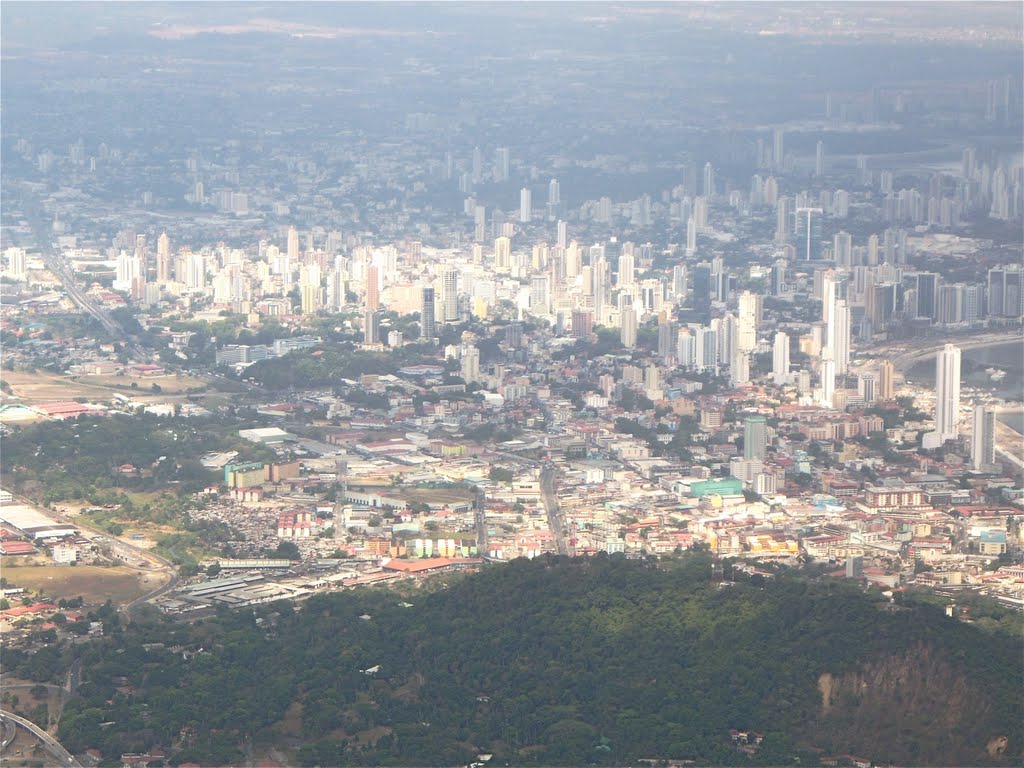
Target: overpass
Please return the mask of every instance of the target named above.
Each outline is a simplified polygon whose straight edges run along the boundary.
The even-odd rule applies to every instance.
[[[79,762],[55,739],[37,725],[26,719],[7,711],[0,710],[0,719],[4,724],[13,723],[31,732],[44,746],[47,751],[57,760],[59,765],[74,768],[82,768]]]

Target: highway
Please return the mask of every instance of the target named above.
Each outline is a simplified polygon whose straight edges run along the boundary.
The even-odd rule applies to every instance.
[[[138,360],[148,359],[143,348],[132,340],[121,325],[113,319],[104,308],[87,295],[69,264],[62,255],[53,250],[52,225],[42,208],[36,202],[22,199],[22,211],[31,228],[41,256],[49,269],[58,277],[71,300],[85,312],[97,320],[112,337],[123,342],[129,355]]]
[[[1010,330],[995,333],[986,331],[980,334],[959,337],[953,336],[945,340],[937,339],[917,342],[909,341],[894,342],[877,346],[864,351],[868,352],[876,359],[889,358],[896,369],[904,371],[920,360],[935,356],[945,343],[951,343],[963,350],[1014,342],[1024,345],[1024,340],[1019,329],[1008,329]]]
[[[0,720],[12,722],[26,729],[42,742],[47,751],[59,761],[59,765],[75,768],[82,768],[79,762],[57,741],[45,731],[30,721],[7,711],[0,710]]]
[[[570,555],[564,524],[559,508],[556,491],[556,481],[557,473],[554,465],[548,463],[544,465],[540,476],[541,494],[548,519],[549,526],[554,538],[558,554]]]

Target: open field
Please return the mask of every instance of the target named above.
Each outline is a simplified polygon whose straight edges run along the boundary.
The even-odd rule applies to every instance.
[[[53,599],[69,599],[80,596],[89,604],[102,604],[109,598],[115,606],[128,602],[157,587],[165,581],[168,576],[160,573],[145,573],[123,566],[106,567],[85,565],[71,566],[43,565],[21,565],[14,559],[4,557],[3,566],[4,576],[11,585],[42,593]]]
[[[199,377],[171,375],[148,377],[116,376],[83,376],[75,379],[65,376],[37,371],[4,371],[0,378],[10,385],[12,395],[29,404],[72,400],[76,398],[110,399],[115,392],[140,398],[182,393],[190,389],[207,387],[209,382]],[[158,394],[152,391],[152,384],[158,384],[161,390]],[[132,389],[133,382],[137,385],[137,389]]]
[[[475,494],[467,489],[431,488],[411,488],[409,489],[399,489],[396,495],[406,498],[412,503],[447,504],[470,502],[475,498]]]

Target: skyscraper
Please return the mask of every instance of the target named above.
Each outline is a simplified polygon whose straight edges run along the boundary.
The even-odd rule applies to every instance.
[[[738,315],[738,330],[737,347],[739,351],[748,353],[753,351],[757,344],[757,332],[760,321],[762,297],[749,291],[745,291],[739,296]]]
[[[658,356],[662,361],[668,363],[673,356],[675,350],[674,340],[675,330],[669,313],[663,313],[659,320],[658,331]]]
[[[951,344],[946,344],[936,357],[935,418],[935,431],[924,435],[924,447],[929,449],[938,448],[947,440],[955,440],[959,434],[960,381],[961,375],[961,349]]]
[[[767,425],[765,416],[749,416],[744,421],[744,460],[758,459],[762,461],[766,458],[767,438]]]
[[[687,257],[691,257],[696,253],[697,239],[697,231],[695,219],[691,216],[687,221],[687,231],[686,235],[687,239],[686,253]]]
[[[447,323],[458,321],[458,270],[454,267],[445,267],[442,272],[442,299],[443,313],[442,322]]]
[[[366,311],[371,312],[376,312],[379,308],[379,272],[378,267],[371,265],[366,268],[365,307]]]
[[[532,194],[530,189],[523,187],[520,193],[520,208],[519,219],[520,223],[528,223],[531,221],[532,207]]]
[[[637,335],[637,324],[636,311],[632,304],[632,300],[628,298],[621,311],[620,321],[621,319],[620,340],[623,346],[629,349],[635,347]]]
[[[511,240],[507,237],[500,237],[495,239],[494,248],[494,268],[498,271],[508,271],[511,264]]]
[[[157,246],[157,282],[162,285],[170,282],[171,276],[171,262],[170,243],[168,235],[164,232],[159,236]]]
[[[820,177],[824,176],[825,162],[824,142],[819,140],[816,145],[815,166],[815,176]]]
[[[805,259],[811,261],[821,259],[822,241],[822,218],[823,212],[822,208],[798,207],[796,211],[794,233],[797,239],[799,251]]]
[[[631,253],[624,253],[619,256],[617,285],[621,287],[630,286],[634,284],[635,272],[635,256]]]
[[[380,343],[380,320],[378,312],[374,310],[367,309],[364,313],[364,343],[367,345],[374,345]]]
[[[782,128],[775,128],[773,134],[773,163],[774,167],[779,169],[783,168],[784,162],[784,132]]]
[[[878,398],[883,401],[890,401],[894,399],[894,380],[895,370],[892,362],[886,359],[881,362],[880,368],[878,392]]]
[[[507,180],[510,174],[510,150],[506,147],[501,147],[496,150],[496,154],[494,175],[495,181],[499,182]]]
[[[977,404],[973,409],[971,448],[971,467],[975,470],[980,470],[995,463],[996,452],[995,447],[995,412],[993,408]]]
[[[715,194],[715,174],[713,165],[708,161],[703,168],[703,196],[706,198],[712,198]]]
[[[790,362],[790,336],[781,330],[775,334],[773,346],[773,379],[775,384],[779,386],[785,383],[789,376]]]
[[[845,375],[849,369],[851,325],[849,304],[846,300],[836,300],[833,317],[834,329],[832,333],[837,374]]]
[[[433,339],[436,335],[435,312],[435,292],[433,287],[427,286],[422,287],[422,295],[420,325],[420,336],[421,340],[428,341]]]

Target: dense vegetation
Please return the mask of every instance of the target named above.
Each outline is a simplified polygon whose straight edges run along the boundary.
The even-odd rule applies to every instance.
[[[282,357],[261,360],[245,370],[244,377],[264,387],[274,390],[288,389],[331,388],[344,378],[355,379],[368,374],[393,374],[402,366],[426,363],[437,364],[436,356],[420,354],[416,345],[408,345],[389,353],[358,350],[352,343],[330,344],[313,350],[298,350]]]
[[[190,493],[203,488],[217,477],[214,473],[202,467],[199,460],[203,452],[237,450],[244,460],[267,460],[274,455],[266,448],[246,441],[238,436],[239,422],[229,419],[164,418],[150,415],[113,414],[107,417],[40,423],[17,431],[4,439],[2,480],[5,487],[44,502],[78,499],[107,504],[109,495],[122,492],[151,492],[167,489],[177,493]],[[135,471],[121,472],[117,468],[130,464]]]
[[[934,606],[907,602],[893,605],[846,582],[787,576],[719,587],[710,580],[710,559],[700,554],[657,564],[604,556],[586,560],[519,561],[405,594],[373,589],[316,597],[296,611],[284,604],[249,609],[186,625],[150,614],[86,651],[89,680],[65,709],[59,736],[73,751],[98,746],[107,757],[154,747],[169,749],[172,763],[228,764],[277,746],[303,765],[457,765],[488,751],[497,764],[624,765],[642,758],[673,758],[715,764],[814,764],[818,749],[914,764],[979,764],[990,760],[984,746],[995,736],[1008,736],[1008,748],[995,762],[1018,763],[1022,755],[1020,635],[997,627],[988,632],[948,619]],[[748,756],[731,742],[729,728],[752,729],[765,734],[759,750]],[[835,679],[827,715],[818,685],[826,672]],[[861,681],[878,680],[875,697],[861,693]],[[899,682],[897,693],[886,687],[884,678]]]

